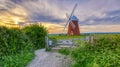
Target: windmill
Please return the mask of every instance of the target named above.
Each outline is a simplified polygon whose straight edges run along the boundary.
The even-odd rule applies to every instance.
[[[64,31],[68,24],[68,28],[67,35],[71,36],[69,35],[80,35],[79,27],[78,23],[79,19],[74,15],[73,14],[77,6],[77,5],[76,3],[69,17],[67,16],[69,15],[65,15],[68,17],[68,20],[64,28]]]

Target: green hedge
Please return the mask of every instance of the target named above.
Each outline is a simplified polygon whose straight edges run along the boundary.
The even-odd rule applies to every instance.
[[[28,38],[22,33],[20,29],[14,28],[9,29],[9,28],[4,27],[0,27],[0,32],[1,30],[0,35],[0,53],[1,57],[3,55],[9,55],[19,53],[22,51],[20,50],[26,50],[24,49],[32,50],[32,46],[33,47],[31,43],[30,43]]]
[[[28,26],[23,29],[23,31],[33,44],[35,49],[37,49],[45,47],[45,37],[47,34],[48,33],[45,27],[41,25],[34,24],[29,26]]]
[[[0,67],[24,67],[34,56],[34,52],[32,52],[36,49],[39,49],[45,47],[45,36],[47,35],[47,31],[46,28],[45,28],[41,25],[33,24],[35,25],[31,25],[26,27],[22,29],[14,28],[9,28],[1,26],[0,29]]]

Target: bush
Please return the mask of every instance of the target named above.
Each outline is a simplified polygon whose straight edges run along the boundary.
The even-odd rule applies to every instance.
[[[39,25],[31,25],[24,28],[25,29],[12,28],[2,27],[1,25],[0,30],[0,67],[23,67],[27,65],[25,64],[29,64],[28,63],[34,56],[33,50],[34,51],[36,49],[41,48],[45,46],[45,36],[47,35],[47,31],[43,26]]]
[[[0,60],[0,66],[3,67],[24,67],[27,66],[25,65],[29,63],[28,62],[32,60],[34,57],[35,56],[33,52],[29,51],[30,50],[26,51],[25,50],[20,53],[12,55],[7,56],[6,54],[6,56],[2,56]]]
[[[27,37],[22,33],[20,29],[13,28],[11,29],[4,27],[0,27],[0,32],[1,30],[0,35],[0,54],[1,56],[5,55],[9,55],[19,53],[23,50],[29,49],[27,50],[32,50],[32,46],[33,47],[31,43],[30,43],[28,38],[27,40]]]
[[[120,52],[119,48],[120,50],[120,45],[119,45],[120,43],[119,38],[120,40],[120,35],[99,35],[101,36],[96,36],[95,40],[95,44],[94,46],[89,44],[84,44],[86,43],[82,44],[86,47],[77,46],[79,47],[75,48],[71,55],[75,62],[73,65],[73,67],[119,67],[120,65],[120,59],[119,61],[120,57]]]
[[[45,37],[47,34],[48,33],[45,27],[41,25],[34,24],[29,26],[28,26],[23,29],[23,32],[27,35],[25,36],[29,36],[28,37],[33,44],[35,49],[37,49],[45,47]]]

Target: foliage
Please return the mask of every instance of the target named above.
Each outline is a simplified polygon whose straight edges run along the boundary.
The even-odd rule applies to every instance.
[[[35,49],[37,49],[45,47],[45,37],[47,34],[48,33],[45,27],[41,25],[34,24],[29,26],[28,26],[23,29],[23,32],[27,35],[30,40],[30,42],[31,40],[33,44]]]
[[[40,25],[41,26],[37,25],[31,25],[24,28],[25,29],[13,28],[9,28],[1,26],[0,29],[1,33],[0,31],[0,67],[2,66],[3,67],[24,67],[34,56],[33,50],[34,52],[34,50],[45,46],[45,40],[44,36],[47,35],[47,31],[44,27]]]
[[[32,50],[32,45],[29,41],[29,39],[27,39],[27,37],[22,33],[20,29],[13,28],[11,29],[4,27],[0,27],[0,32],[1,30],[0,35],[0,53],[1,57],[3,55],[9,55],[19,53],[22,51],[20,50],[26,50],[24,49]]]
[[[33,59],[31,58],[34,58],[34,53],[29,51],[23,51],[19,54],[12,55],[6,56],[2,56],[1,60],[0,61],[1,62],[0,65],[0,66],[5,67],[25,67],[26,65],[26,63],[27,65],[29,61]]]
[[[120,35],[96,35],[94,39],[95,45],[92,45],[84,43],[85,42],[80,43],[78,47],[74,49],[71,55],[71,56],[75,62],[73,65],[73,67],[119,67],[120,65],[120,59],[119,61],[120,57],[120,49],[119,51],[120,47],[120,40],[119,42],[120,38]],[[80,46],[83,45],[85,46]]]
[[[70,53],[70,49],[68,48],[62,48],[64,49],[60,49],[58,52],[65,55],[69,55]]]

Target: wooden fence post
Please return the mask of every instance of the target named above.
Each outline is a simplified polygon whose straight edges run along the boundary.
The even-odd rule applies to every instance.
[[[50,47],[48,45],[48,36],[45,36],[46,48]]]
[[[94,36],[91,36],[91,44],[94,45]]]

